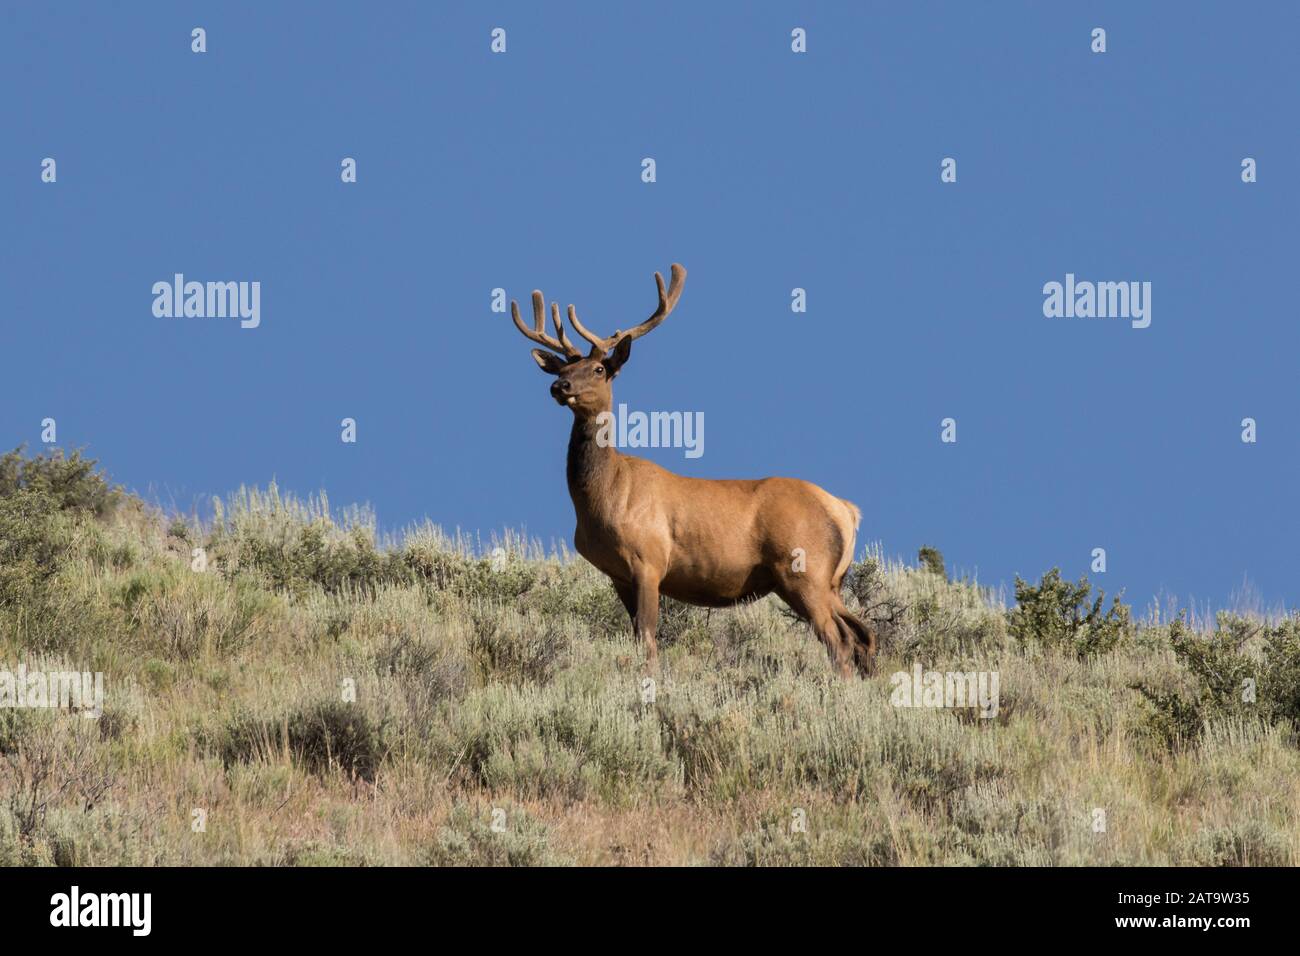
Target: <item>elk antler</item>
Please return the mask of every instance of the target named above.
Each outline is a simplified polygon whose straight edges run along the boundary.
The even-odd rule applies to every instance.
[[[535,323],[535,328],[530,329],[522,322],[516,300],[511,302],[512,319],[517,328],[529,339],[571,359],[582,357],[582,353],[567,336],[561,322],[558,303],[552,303],[552,317],[559,339],[549,336],[545,331],[545,305],[542,293],[535,289],[532,294],[532,300]]]
[[[670,285],[666,291],[662,275],[656,271],[655,276],[658,292],[658,307],[653,315],[627,332],[616,330],[611,336],[603,338],[596,335],[582,325],[577,316],[574,305],[569,305],[568,310],[569,321],[576,332],[593,345],[592,354],[603,354],[611,349],[624,337],[634,340],[644,335],[659,325],[675,307],[681,294],[686,274],[684,267],[677,263],[673,263],[670,270],[671,276]],[[558,312],[556,318],[558,328]]]

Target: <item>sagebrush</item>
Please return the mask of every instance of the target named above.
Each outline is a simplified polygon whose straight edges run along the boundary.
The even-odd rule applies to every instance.
[[[976,581],[951,577],[937,548],[925,547],[915,567],[870,552],[851,569],[845,599],[882,631],[880,672],[868,681],[832,678],[822,647],[776,600],[712,611],[664,602],[660,675],[650,684],[621,604],[604,577],[582,562],[509,535],[483,544],[425,526],[385,538],[364,508],[335,513],[323,495],[302,501],[273,487],[236,492],[204,519],[164,513],[118,491],[82,456],[13,454],[0,467],[0,668],[98,670],[106,675],[105,713],[97,721],[57,711],[0,710],[0,863],[116,865],[200,864],[383,865],[735,864],[740,865],[1084,864],[1295,865],[1299,860],[1300,618],[1227,615],[1199,630],[1183,619],[1136,621],[1125,605],[1051,569],[1037,584],[1017,580],[1015,605]],[[891,675],[917,664],[935,671],[997,671],[1002,716],[987,721],[949,710],[892,707]],[[1093,829],[1095,808],[1106,809],[1105,833]]]

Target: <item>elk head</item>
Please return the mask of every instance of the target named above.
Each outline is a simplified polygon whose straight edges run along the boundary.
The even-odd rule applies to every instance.
[[[556,376],[550,390],[557,403],[571,408],[577,417],[592,417],[612,407],[612,396],[610,383],[630,356],[632,342],[658,326],[674,308],[682,292],[686,271],[679,263],[671,265],[671,280],[666,290],[662,274],[655,272],[658,295],[658,308],[648,319],[626,332],[617,330],[609,337],[597,336],[581,324],[572,304],[567,307],[569,325],[592,346],[586,357],[567,336],[557,302],[551,304],[551,314],[556,333],[555,338],[545,332],[545,302],[541,291],[532,292],[534,327],[530,329],[521,319],[517,303],[512,299],[511,309],[514,325],[528,338],[546,348],[532,350],[532,356],[543,371]]]

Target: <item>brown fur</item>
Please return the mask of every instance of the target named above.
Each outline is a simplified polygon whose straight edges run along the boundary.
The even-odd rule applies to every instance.
[[[525,328],[514,309],[515,323],[527,336],[552,350],[532,352],[541,369],[556,376],[551,395],[574,414],[567,461],[568,486],[578,520],[574,538],[578,552],[610,578],[646,648],[650,668],[657,667],[656,629],[660,594],[705,607],[725,607],[774,592],[813,627],[837,671],[844,676],[872,671],[877,644],[875,632],[846,608],[839,592],[853,554],[860,512],[856,506],[800,479],[774,477],[758,480],[708,480],[682,476],[598,442],[598,416],[612,409],[612,381],[629,357],[632,340],[657,325],[675,305],[686,270],[674,264],[672,288],[666,293],[659,274],[660,309],[633,331],[601,340],[582,327],[570,305],[569,320],[594,346],[585,358],[566,339],[557,306],[551,306],[558,339],[545,335],[542,296],[534,292],[535,330]],[[798,551],[802,551],[802,567],[796,571]]]

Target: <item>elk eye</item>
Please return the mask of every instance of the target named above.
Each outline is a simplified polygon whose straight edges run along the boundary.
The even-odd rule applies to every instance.
[[[601,375],[605,374],[605,370],[603,365],[598,365],[595,369],[596,375]]]

